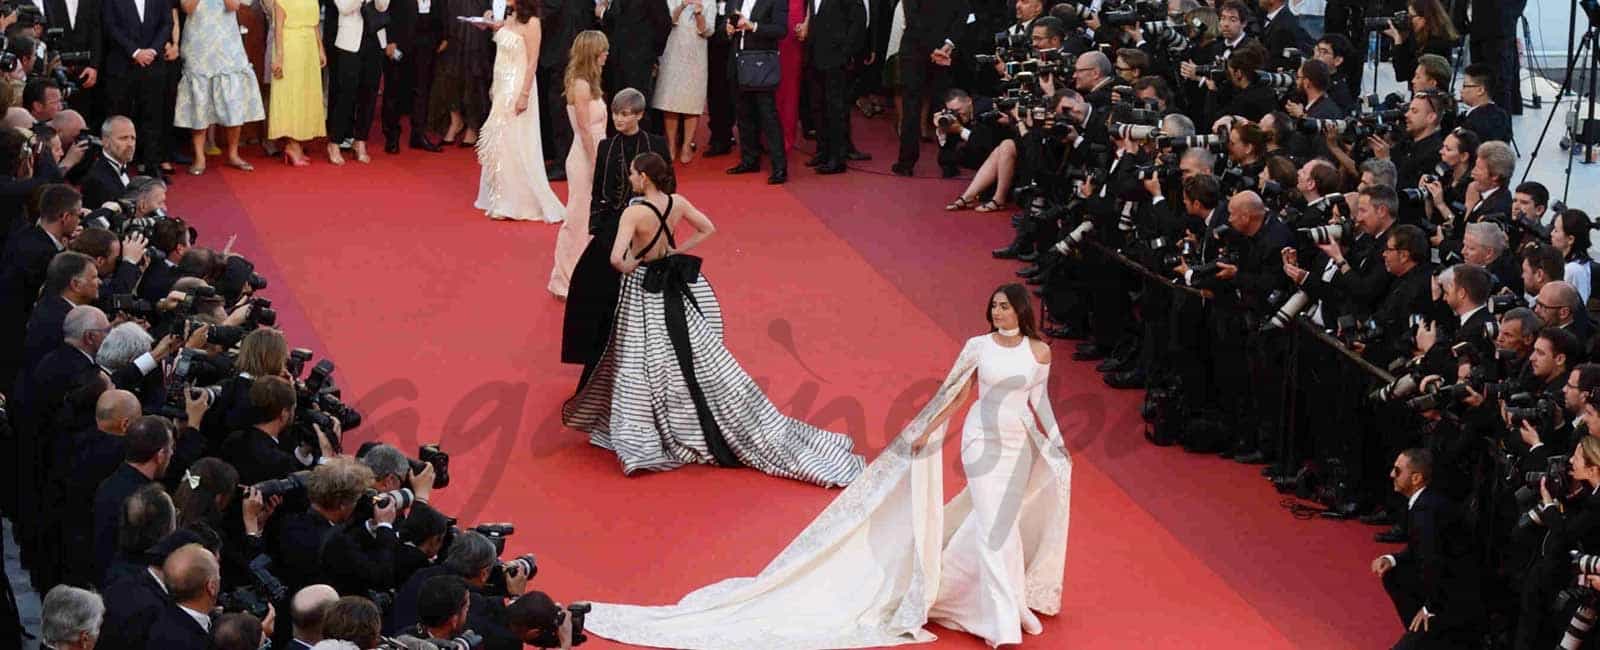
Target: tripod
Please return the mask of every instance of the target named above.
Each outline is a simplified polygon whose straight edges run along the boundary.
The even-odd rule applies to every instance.
[[[1582,4],[1586,13],[1590,14],[1591,20],[1576,48],[1568,59],[1563,84],[1557,92],[1549,115],[1530,156],[1522,181],[1526,182],[1551,125],[1558,115],[1562,99],[1572,88],[1578,62],[1587,50],[1590,54],[1585,64],[1588,84],[1589,101],[1587,119],[1579,122],[1580,131],[1586,131],[1595,117],[1596,83],[1597,67],[1600,67],[1600,59],[1596,58],[1595,46],[1600,37],[1600,28],[1593,19],[1595,10],[1600,8],[1595,0],[1585,0]],[[1568,200],[1573,162],[1569,153],[1565,174],[1562,197],[1563,204]],[[1585,160],[1594,154],[1595,145],[1587,142],[1583,144]],[[1579,2],[1573,0],[1572,5],[1572,20],[1575,24]],[[1578,144],[1575,137],[1574,145]]]

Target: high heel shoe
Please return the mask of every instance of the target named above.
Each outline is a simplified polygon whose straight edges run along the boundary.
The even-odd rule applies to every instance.
[[[330,164],[341,165],[345,164],[345,160],[340,153],[336,145],[330,145],[328,149],[328,156]]]

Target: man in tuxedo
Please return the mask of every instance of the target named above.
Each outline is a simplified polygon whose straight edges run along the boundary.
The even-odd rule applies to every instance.
[[[1429,489],[1434,470],[1433,453],[1427,449],[1413,448],[1400,453],[1391,468],[1394,490],[1407,499],[1407,545],[1401,552],[1381,556],[1373,561],[1371,571],[1379,576],[1406,630],[1395,648],[1446,647],[1465,647],[1481,617],[1481,603],[1472,570],[1471,547],[1474,538],[1456,506],[1440,493]]]
[[[83,230],[81,234],[73,239],[68,249],[87,255],[93,259],[102,282],[99,299],[94,305],[112,314],[111,297],[117,295],[133,294],[142,276],[142,265],[148,244],[142,234],[133,231],[125,240],[118,240],[115,234],[103,228],[92,227]]]
[[[427,104],[434,72],[436,55],[443,31],[443,2],[435,8],[435,0],[391,0],[388,9],[388,24],[379,35],[384,44],[382,123],[386,153],[397,154],[400,148],[401,118],[409,116],[411,125],[410,148],[441,153],[442,147],[427,135]]]
[[[971,13],[967,0],[902,0],[905,22],[899,57],[903,99],[900,130],[900,147],[897,161],[891,168],[896,175],[911,176],[920,156],[922,132],[928,122],[928,109],[936,103],[948,87],[956,42],[961,38],[962,29]]]
[[[612,46],[603,74],[602,85],[615,93],[625,88],[635,88],[647,98],[652,97],[655,84],[655,69],[673,26],[665,0],[600,0],[595,9],[601,13],[601,25]],[[645,127],[654,134],[665,128],[655,119]],[[616,101],[614,94],[609,103]]]
[[[134,160],[138,138],[135,124],[125,116],[115,115],[105,121],[100,130],[102,142],[102,155],[92,163],[81,184],[85,204],[97,207],[108,201],[114,201],[122,196],[130,180],[129,167]]]
[[[182,219],[174,218],[166,218],[158,221],[153,227],[149,247],[161,252],[160,259],[151,260],[139,284],[138,297],[155,303],[165,298],[181,275],[177,265],[190,248],[191,243],[189,226]]]
[[[732,152],[734,141],[733,131],[736,119],[735,89],[731,75],[723,73],[731,68],[731,55],[733,44],[720,29],[710,37],[708,42],[707,117],[709,140],[705,156],[710,157],[722,156]],[[721,19],[726,12],[727,1],[720,1],[716,4],[717,10],[713,17],[714,22]]]
[[[273,520],[274,534],[267,535],[267,551],[273,560],[275,573],[289,590],[296,590],[317,584],[324,579],[320,561],[321,549],[325,540],[350,519],[357,503],[371,483],[373,475],[363,464],[349,457],[337,457],[317,466],[308,477],[306,492],[309,508],[302,512],[281,514]]]
[[[175,450],[173,434],[170,424],[160,416],[144,416],[134,421],[126,430],[126,462],[101,483],[95,494],[93,511],[94,523],[94,542],[90,558],[96,576],[104,576],[117,555],[119,532],[128,498],[145,486],[157,482],[164,477]],[[97,577],[97,584],[103,579]]]
[[[322,631],[323,619],[326,613],[339,598],[338,593],[328,585],[318,584],[305,587],[294,595],[290,607],[290,616],[293,628],[293,638],[290,643],[289,650],[308,650],[323,639]]]
[[[1521,114],[1521,102],[1515,27],[1527,4],[1527,0],[1466,0],[1457,2],[1457,7],[1466,7],[1470,14],[1466,21],[1466,31],[1469,36],[1469,48],[1472,61],[1485,63],[1494,79],[1492,100],[1516,114]]]
[[[541,116],[543,120],[544,152],[551,164],[547,165],[547,177],[552,181],[566,178],[564,160],[572,145],[574,134],[565,109],[564,76],[569,59],[571,47],[578,33],[593,27],[595,20],[593,3],[588,0],[543,0],[543,10],[541,16],[541,49],[538,68],[541,109]]]
[[[291,454],[284,450],[280,438],[294,416],[296,400],[295,387],[282,377],[262,377],[254,379],[249,392],[251,411],[256,421],[249,429],[238,431],[229,436],[224,446],[223,459],[235,467],[242,485],[252,485],[268,480],[282,478],[305,467]]]
[[[102,0],[76,0],[69,9],[68,0],[44,0],[47,29],[52,31],[60,29],[62,33],[53,44],[57,54],[76,52],[87,53],[88,59],[86,65],[77,70],[76,79],[81,88],[69,100],[70,105],[94,122],[101,114],[99,91],[101,81],[99,77],[105,53],[105,39],[103,29]]]
[[[8,238],[3,252],[0,256],[0,304],[6,319],[4,331],[10,333],[8,346],[21,342],[25,323],[45,281],[51,260],[67,246],[79,226],[79,203],[76,190],[67,185],[47,185],[41,194],[38,205],[40,217],[34,224]],[[0,377],[15,373],[17,366],[0,367]]]
[[[718,16],[718,33],[734,43],[734,52],[730,57],[730,66],[726,72],[734,88],[739,137],[740,163],[727,170],[728,174],[754,173],[760,170],[759,161],[763,148],[770,159],[771,167],[768,183],[775,185],[787,182],[786,148],[775,101],[776,89],[760,91],[737,88],[737,51],[742,50],[778,50],[780,41],[788,34],[788,18],[787,3],[783,0],[729,0],[727,16]]]
[[[1487,64],[1474,63],[1466,68],[1464,82],[1460,93],[1461,103],[1467,108],[1459,119],[1459,125],[1476,133],[1483,142],[1492,141],[1510,142],[1513,137],[1510,112],[1492,100],[1496,93],[1494,86],[1495,78]]]
[[[186,545],[199,542],[199,535],[187,530],[178,530],[166,536],[146,552],[144,570],[132,572],[113,581],[102,590],[107,606],[99,647],[112,648],[146,648],[150,628],[171,602],[163,573],[165,560],[173,551]]]
[[[163,566],[163,571],[172,601],[161,613],[150,629],[147,647],[151,650],[207,650],[212,622],[209,613],[216,607],[221,591],[220,564],[211,551],[198,544],[189,544],[178,549],[168,556]]]
[[[1263,13],[1264,25],[1261,39],[1269,54],[1269,60],[1276,65],[1287,62],[1283,55],[1284,49],[1295,48],[1305,55],[1313,54],[1315,42],[1300,24],[1297,16],[1287,6],[1287,0],[1259,0],[1260,9]]]
[[[172,35],[172,13],[167,5],[145,0],[107,0],[104,8],[104,27],[110,46],[104,55],[106,86],[113,113],[130,117],[138,131],[137,160],[145,175],[160,175],[159,165],[165,160],[165,129],[171,118],[163,114],[165,91],[169,65],[162,55]]]
[[[63,324],[71,311],[81,306],[93,305],[99,294],[100,280],[92,259],[80,253],[68,251],[57,254],[50,262],[43,291],[30,313],[23,340],[20,372],[18,376],[24,380],[31,375],[36,365],[49,353],[62,345]],[[98,332],[102,339],[106,332]]]
[[[797,37],[805,43],[812,93],[820,93],[822,106],[815,168],[818,174],[837,174],[846,171],[845,161],[849,148],[846,138],[848,131],[848,104],[855,64],[865,43],[867,14],[861,0],[806,0],[806,19],[797,28]]]

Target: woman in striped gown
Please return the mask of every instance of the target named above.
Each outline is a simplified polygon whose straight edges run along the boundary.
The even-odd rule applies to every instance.
[[[660,155],[646,152],[633,159],[628,178],[640,200],[623,212],[610,261],[623,275],[611,337],[591,379],[563,407],[564,424],[589,434],[593,444],[616,452],[625,475],[643,470],[664,471],[692,463],[754,468],[773,475],[834,487],[848,485],[865,468],[864,458],[851,452],[853,441],[846,435],[825,431],[781,414],[723,345],[723,320],[716,296],[699,270],[699,258],[684,255],[716,231],[709,218],[676,193],[672,169]],[[672,231],[686,221],[696,232],[679,247]]]

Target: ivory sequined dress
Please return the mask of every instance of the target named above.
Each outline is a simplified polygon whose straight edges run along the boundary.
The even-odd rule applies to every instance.
[[[557,222],[562,221],[564,210],[562,203],[551,189],[545,172],[537,100],[539,96],[536,80],[530,87],[528,108],[518,115],[515,104],[528,71],[525,43],[519,34],[507,27],[498,30],[493,38],[497,46],[490,97],[491,103],[490,113],[480,132],[477,153],[481,167],[479,192],[475,205],[493,219]]]

